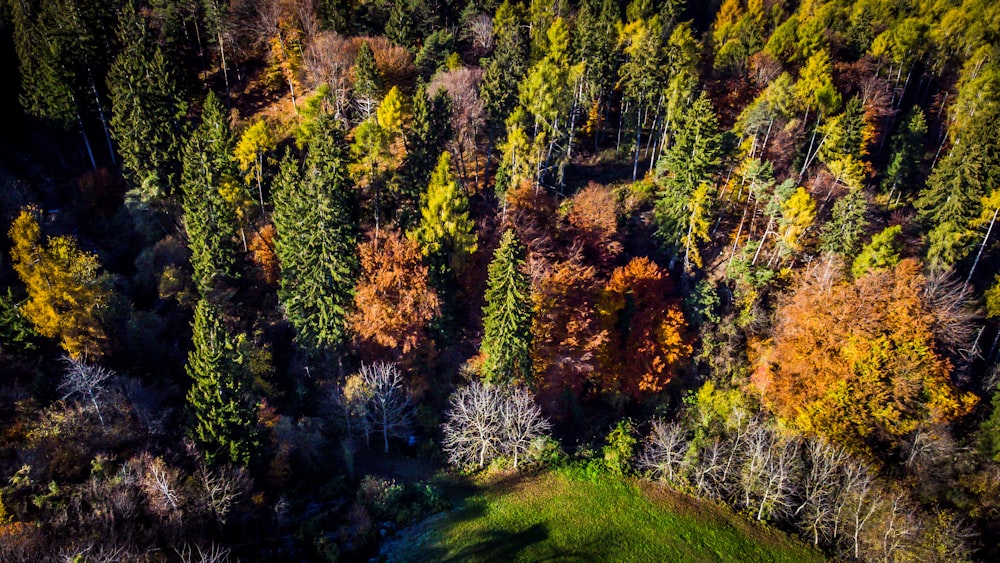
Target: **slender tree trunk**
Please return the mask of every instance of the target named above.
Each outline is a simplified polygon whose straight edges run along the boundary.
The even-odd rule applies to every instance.
[[[971,280],[980,260],[981,256],[990,236],[997,217],[1000,212],[1000,208],[996,208],[994,212],[987,231],[980,246],[976,257],[965,282],[967,286],[971,281]]]
[[[93,169],[96,169],[96,164],[87,132],[86,132],[82,118],[78,110],[76,114],[80,132],[85,146],[86,151]]]
[[[108,124],[95,83],[88,67],[88,76],[92,91],[93,92],[98,113],[106,140],[110,159],[113,166],[117,166],[116,158],[111,136],[110,136]]]

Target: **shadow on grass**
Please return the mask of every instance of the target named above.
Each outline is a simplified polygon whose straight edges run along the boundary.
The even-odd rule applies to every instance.
[[[513,561],[521,551],[531,545],[545,541],[549,538],[548,525],[539,523],[517,532],[513,532],[502,530],[488,530],[478,533],[473,541],[467,546],[455,553],[437,552],[433,549],[424,554],[428,561],[460,562],[469,561]]]

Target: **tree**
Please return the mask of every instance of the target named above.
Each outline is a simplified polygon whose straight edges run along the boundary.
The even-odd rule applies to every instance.
[[[707,96],[703,93],[684,113],[679,120],[673,145],[666,150],[657,164],[656,173],[658,188],[655,215],[658,234],[669,247],[683,247],[685,237],[693,232],[692,219],[698,216],[690,205],[693,194],[703,184],[713,185],[712,175],[721,155],[721,136],[718,131],[717,119]]]
[[[358,51],[354,67],[354,100],[362,119],[367,119],[372,116],[382,96],[383,78],[381,73],[376,64],[373,51],[368,42],[363,42]]]
[[[181,91],[161,49],[155,45],[146,28],[146,23],[136,12],[132,2],[126,2],[120,16],[118,36],[125,48],[118,54],[110,68],[107,79],[112,106],[111,132],[122,158],[123,172],[144,200],[157,199],[169,195],[180,178],[182,145],[181,140],[181,122],[188,110]]]
[[[484,357],[483,370],[484,379],[491,383],[506,383],[510,382],[533,383],[531,368],[531,299],[530,284],[527,274],[523,271],[525,251],[512,230],[506,230],[489,266],[483,314],[484,332],[480,348]]]
[[[887,193],[891,203],[893,194],[898,192],[897,202],[904,192],[913,192],[918,170],[918,165],[923,155],[923,141],[927,131],[927,127],[923,112],[916,105],[892,139],[892,153],[881,184],[881,189]]]
[[[259,446],[255,404],[249,397],[248,374],[246,365],[248,361],[245,337],[241,335],[234,337],[226,329],[213,305],[202,298],[195,307],[193,326],[193,349],[188,353],[187,374],[194,381],[186,396],[191,415],[189,434],[204,449],[206,460],[211,464],[228,461],[241,465],[248,465]]]
[[[234,149],[234,157],[241,171],[246,174],[245,179],[248,184],[255,182],[258,189],[259,201],[262,210],[264,209],[263,182],[265,155],[276,148],[276,143],[271,135],[266,121],[258,120],[244,130]]]
[[[425,195],[422,199],[421,220],[415,231],[410,235],[420,244],[423,255],[429,258],[433,268],[440,274],[448,267],[453,271],[460,270],[468,256],[477,250],[477,236],[474,230],[474,224],[469,215],[467,198],[451,175],[451,158],[449,152],[442,152],[431,178]]]
[[[49,237],[43,246],[37,217],[38,209],[28,208],[22,210],[11,226],[9,235],[12,242],[11,255],[13,267],[26,287],[28,298],[20,310],[42,336],[59,339],[61,346],[71,358],[100,358],[107,349],[106,335],[102,323],[102,313],[112,294],[99,277],[100,265],[96,255],[81,250],[74,239],[65,236]]]
[[[415,242],[400,236],[397,232],[389,232],[386,236],[359,245],[361,270],[354,296],[354,308],[348,319],[351,329],[363,343],[363,347],[389,351],[397,360],[428,343],[427,325],[440,314],[437,292],[429,284],[428,268],[422,262],[419,246]]]
[[[358,380],[354,385],[354,392],[362,402],[355,414],[361,414],[365,419],[363,427],[373,429],[382,435],[385,453],[389,453],[389,437],[405,438],[410,429],[411,424],[412,406],[410,396],[404,385],[402,375],[395,363],[378,362],[374,364],[363,365],[357,376]]]
[[[800,240],[804,233],[812,224],[816,216],[816,207],[815,202],[807,191],[800,186],[782,205],[782,213],[779,223],[782,232],[780,240],[782,249],[788,252],[797,252],[801,247]]]
[[[237,275],[237,254],[235,236],[238,229],[236,209],[222,194],[235,190],[235,167],[232,159],[233,139],[226,114],[217,97],[210,91],[205,100],[201,123],[191,136],[184,151],[182,180],[184,223],[187,232],[195,284],[202,296],[207,296],[225,280]]]
[[[867,201],[864,194],[861,190],[853,190],[834,202],[831,214],[831,219],[823,225],[820,237],[822,250],[841,254],[846,257],[851,257],[855,255],[868,222],[866,217],[868,209]]]
[[[273,219],[277,230],[275,249],[281,265],[281,283],[278,295],[288,319],[296,329],[298,342],[311,353],[316,354],[333,349],[345,340],[347,311],[352,299],[357,262],[356,251],[356,208],[346,167],[346,152],[344,134],[333,116],[323,116],[320,120],[317,134],[311,141],[303,171],[288,153],[283,160],[275,184]]]
[[[901,258],[902,244],[898,239],[902,232],[901,226],[895,225],[889,227],[874,235],[871,240],[854,260],[852,266],[852,276],[858,278],[871,271],[892,268],[898,264]]]
[[[524,34],[522,22],[524,18],[523,5],[505,0],[496,11],[493,23],[494,34],[498,40],[492,55],[483,61],[484,75],[480,87],[480,96],[492,122],[501,125],[517,104],[517,92],[511,85],[520,83],[527,70],[528,43]]]
[[[101,412],[99,403],[103,396],[105,391],[104,387],[108,379],[114,376],[114,372],[100,366],[87,364],[81,360],[66,356],[63,359],[66,366],[65,372],[59,388],[64,394],[62,398],[64,400],[75,395],[81,395],[84,399],[89,400],[98,416],[102,427],[104,427],[105,422]]]
[[[692,348],[685,338],[686,321],[678,303],[667,297],[672,288],[667,274],[646,257],[638,257],[613,272],[605,287],[597,308],[602,325],[609,335],[601,352],[603,389],[640,399],[648,394],[659,392],[676,374],[683,361],[690,355]]]
[[[461,387],[451,395],[445,422],[442,426],[442,447],[451,464],[461,467],[473,465],[483,468],[486,464],[501,456],[511,456],[516,469],[519,462],[530,456],[534,442],[548,432],[550,425],[542,416],[531,395],[525,388],[487,385],[479,381],[474,381],[467,386]]]
[[[450,102],[446,91],[440,90],[433,96],[428,96],[425,84],[419,84],[413,98],[412,119],[409,131],[405,138],[406,155],[401,165],[401,177],[399,198],[400,202],[398,225],[405,230],[411,228],[412,223],[419,214],[421,196],[428,186],[432,173],[452,134],[450,122]]]
[[[908,258],[889,270],[870,272],[851,283],[831,281],[821,264],[794,295],[791,301],[779,310],[772,343],[761,357],[753,380],[764,401],[781,419],[809,434],[822,435],[855,451],[866,451],[877,446],[890,446],[922,423],[944,423],[969,412],[977,398],[954,387],[949,376],[951,365],[938,345],[938,311],[927,298],[926,284],[918,263]]]

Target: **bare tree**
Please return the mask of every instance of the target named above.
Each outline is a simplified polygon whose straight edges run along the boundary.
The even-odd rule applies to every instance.
[[[138,477],[138,485],[146,497],[149,508],[154,513],[165,519],[172,520],[179,519],[181,515],[181,510],[185,500],[180,488],[181,478],[178,470],[169,466],[162,458],[153,456],[146,452],[131,461]]]
[[[467,24],[466,35],[472,42],[475,49],[483,54],[487,53],[493,48],[495,36],[494,38],[493,20],[491,16],[487,14],[480,14],[470,19]]]
[[[689,465],[686,460],[689,443],[687,439],[685,430],[677,423],[668,423],[661,420],[653,420],[652,429],[639,461],[640,467],[650,472],[656,477],[674,486],[682,485]]]
[[[231,550],[213,543],[206,547],[196,545],[186,544],[179,550],[175,550],[179,557],[182,563],[224,563],[229,561]]]
[[[104,427],[105,422],[101,412],[99,403],[105,391],[104,384],[115,373],[98,365],[89,365],[80,360],[67,356],[62,357],[66,367],[63,379],[58,388],[64,393],[63,398],[64,400],[75,395],[80,395],[92,404],[98,416],[102,427]]]
[[[249,487],[249,480],[243,468],[228,465],[213,469],[200,459],[198,470],[198,479],[205,494],[205,502],[219,524],[224,525],[233,504],[239,501]]]
[[[485,109],[479,97],[479,85],[483,77],[483,70],[478,68],[462,68],[436,74],[428,86],[427,95],[432,97],[442,90],[446,91],[451,101],[452,112],[451,123],[454,134],[452,141],[452,151],[458,159],[463,185],[468,185],[469,177],[465,156],[467,152],[471,152],[474,159],[472,165],[475,183],[479,186],[478,137],[485,124]]]
[[[402,375],[395,363],[380,362],[361,367],[360,376],[367,395],[367,404],[364,412],[369,426],[382,434],[385,454],[389,452],[389,436],[404,438],[410,430],[412,407],[410,395],[404,384]]]
[[[549,421],[543,417],[541,410],[528,390],[522,387],[517,387],[501,402],[501,438],[502,450],[504,454],[513,456],[514,468],[518,468],[518,463],[523,454],[527,454],[536,440],[547,433],[551,427]]]
[[[450,398],[450,407],[446,414],[446,421],[442,426],[444,436],[442,445],[450,463],[461,466],[477,463],[481,469],[500,452],[502,428],[501,407],[502,396],[499,388],[486,386],[479,381],[473,381],[470,385],[457,389]]]
[[[924,287],[924,298],[934,318],[933,330],[936,338],[950,352],[966,360],[970,361],[979,355],[978,342],[973,342],[977,332],[976,323],[983,312],[975,307],[972,287],[958,280],[948,272],[935,272],[930,274]]]
[[[838,479],[839,473],[847,458],[847,454],[845,450],[831,445],[822,439],[808,440],[805,449],[805,458],[807,469],[803,474],[799,487],[800,503],[793,513],[798,519],[799,529],[811,536],[814,544],[819,545],[822,533],[825,538],[832,530],[835,513],[834,503],[839,487]]]

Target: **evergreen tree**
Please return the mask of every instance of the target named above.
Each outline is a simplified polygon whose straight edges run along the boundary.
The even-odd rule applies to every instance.
[[[372,49],[368,42],[362,42],[355,60],[353,90],[355,103],[362,119],[367,119],[373,115],[382,96],[383,82],[383,76],[376,63]]]
[[[205,451],[206,460],[211,463],[228,461],[242,465],[249,464],[259,446],[254,402],[249,398],[246,342],[243,336],[234,337],[228,333],[217,312],[209,302],[203,299],[197,303],[194,311],[193,334],[193,347],[188,356],[186,371],[194,381],[186,396],[191,415],[190,435]]]
[[[202,296],[207,296],[217,288],[220,280],[237,275],[237,252],[235,238],[238,228],[235,210],[222,194],[236,185],[232,135],[224,108],[211,90],[205,100],[201,123],[192,135],[185,149],[182,178],[184,221],[187,233],[195,284]]]
[[[334,116],[319,117],[317,134],[312,137],[303,172],[288,153],[284,158],[275,182],[273,219],[277,230],[275,249],[281,265],[281,284],[278,294],[288,319],[296,329],[298,342],[309,352],[317,355],[333,349],[342,343],[346,335],[346,314],[351,302],[357,263],[356,205],[347,169],[348,160],[344,134]]]
[[[512,230],[507,230],[501,238],[501,242],[488,268],[488,285],[485,296],[484,319],[484,333],[480,349],[484,357],[483,374],[489,383],[531,382],[531,299],[529,278],[524,271],[525,250]]]
[[[918,171],[918,165],[923,153],[923,143],[927,128],[923,113],[919,107],[915,106],[892,140],[892,154],[881,185],[883,191],[888,192],[891,204],[893,194],[897,193],[901,196],[904,191],[912,193]]]
[[[112,104],[111,130],[121,156],[123,172],[144,200],[166,196],[179,179],[181,160],[180,120],[186,112],[186,105],[160,48],[155,46],[146,29],[146,22],[136,13],[132,3],[127,3],[122,12],[119,24],[119,39],[125,47],[112,64],[107,80]]]
[[[712,183],[712,175],[721,155],[721,135],[718,130],[717,120],[710,101],[703,93],[687,110],[680,119],[673,145],[667,149],[657,164],[656,175],[660,187],[655,209],[655,214],[659,235],[668,246],[679,247],[682,239],[688,234],[690,217],[687,206],[691,196],[702,183]]]
[[[874,235],[871,240],[853,262],[852,267],[853,277],[858,278],[874,270],[891,268],[900,262],[902,247],[899,237],[902,231],[900,225],[893,225]]]
[[[863,234],[868,223],[866,216],[868,207],[864,194],[861,190],[854,190],[837,200],[833,207],[831,220],[823,225],[821,236],[821,250],[838,253],[847,257],[855,256]]]
[[[442,87],[431,99],[427,98],[426,85],[420,83],[413,99],[413,116],[409,133],[405,136],[406,155],[401,167],[401,179],[399,183],[397,223],[405,231],[419,215],[420,195],[428,185],[431,174],[452,135],[450,120],[450,101],[447,93]]]
[[[454,272],[460,269],[466,258],[477,249],[477,236],[474,230],[474,223],[469,217],[467,196],[459,188],[450,171],[450,153],[442,152],[431,178],[421,209],[421,221],[412,236],[420,243],[422,252],[429,260],[436,274],[440,274],[449,269]]]
[[[493,54],[483,61],[484,74],[480,89],[480,96],[493,124],[498,125],[504,122],[517,103],[519,93],[512,86],[521,82],[527,70],[528,43],[522,25],[524,17],[523,7],[520,3],[512,4],[509,0],[505,0],[497,10],[494,20],[494,31],[496,42]]]

